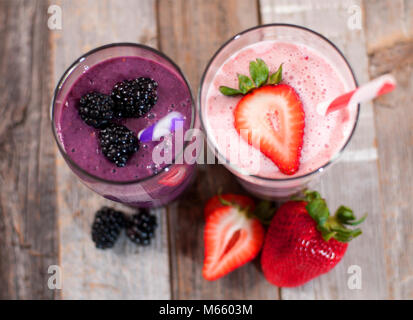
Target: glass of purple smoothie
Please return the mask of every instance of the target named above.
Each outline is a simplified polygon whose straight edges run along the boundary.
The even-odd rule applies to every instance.
[[[140,78],[150,78],[157,82],[157,102],[143,117],[117,118],[110,120],[117,124],[125,126],[137,136],[140,131],[153,125],[172,112],[176,112],[183,116],[181,121],[184,133],[199,126],[190,88],[185,76],[172,60],[156,50],[139,44],[127,43],[117,43],[103,46],[95,49],[78,58],[63,74],[55,90],[51,106],[52,129],[60,151],[68,165],[84,184],[105,198],[132,206],[153,207],[164,205],[178,197],[194,179],[196,166],[195,161],[184,162],[182,154],[189,143],[173,132],[157,141],[140,142],[138,151],[132,154],[124,167],[119,167],[103,155],[99,139],[99,129],[87,125],[79,115],[79,101],[87,93],[96,91],[110,96],[113,86],[122,81]],[[153,158],[154,152],[163,155],[171,153],[169,162],[160,163]]]

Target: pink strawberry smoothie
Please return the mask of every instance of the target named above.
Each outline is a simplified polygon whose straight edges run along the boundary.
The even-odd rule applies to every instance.
[[[299,170],[292,176],[297,177],[311,172],[323,166],[337,154],[347,141],[352,131],[357,115],[357,107],[353,106],[324,116],[319,115],[315,109],[318,103],[338,96],[352,89],[347,85],[342,77],[330,62],[322,54],[304,45],[277,41],[264,41],[252,45],[241,50],[232,55],[218,70],[208,90],[206,108],[202,111],[208,135],[219,152],[223,156],[238,167],[249,173],[263,177],[278,179],[291,177],[280,172],[277,166],[268,158],[257,149],[249,147],[247,142],[240,138],[234,126],[234,110],[242,96],[227,97],[220,93],[219,87],[223,85],[234,88],[238,88],[238,81],[237,74],[249,74],[249,62],[261,58],[268,66],[271,74],[277,71],[278,67],[283,63],[283,78],[282,83],[292,86],[298,94],[302,102],[305,114],[305,128]],[[243,153],[239,154],[239,150],[248,150],[248,154]]]

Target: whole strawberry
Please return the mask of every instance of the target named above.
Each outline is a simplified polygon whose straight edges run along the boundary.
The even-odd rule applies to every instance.
[[[334,216],[330,216],[328,207],[318,192],[306,191],[304,199],[295,201],[288,201],[281,206],[276,213],[270,225],[265,240],[261,260],[263,273],[269,282],[280,287],[292,287],[299,286],[329,271],[336,266],[345,254],[349,241],[361,234],[361,229],[348,229],[345,225],[356,225],[364,221],[365,216],[357,222],[351,209],[341,205]]]

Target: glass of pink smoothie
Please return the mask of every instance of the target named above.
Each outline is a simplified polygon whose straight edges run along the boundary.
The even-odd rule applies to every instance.
[[[151,207],[164,205],[178,197],[190,183],[195,175],[195,164],[185,163],[181,156],[188,143],[175,137],[175,131],[170,134],[169,145],[162,144],[163,154],[170,152],[172,161],[161,163],[154,161],[153,153],[160,148],[160,143],[165,142],[163,137],[158,141],[141,142],[138,151],[131,156],[124,167],[119,167],[104,157],[97,138],[99,130],[85,124],[79,115],[78,111],[80,98],[90,92],[98,92],[109,95],[113,87],[116,83],[141,77],[150,78],[158,82],[157,93],[158,100],[151,110],[141,118],[114,119],[115,122],[125,126],[137,136],[141,130],[149,127],[172,112],[179,112],[183,117],[183,132],[199,126],[189,84],[180,69],[168,57],[154,49],[142,45],[129,43],[118,43],[97,48],[78,58],[65,72],[56,87],[51,107],[52,128],[59,149],[68,165],[84,184],[105,198],[132,206]]]
[[[358,120],[359,106],[354,105],[326,116],[319,115],[315,109],[318,103],[338,96],[356,87],[357,83],[353,72],[348,62],[336,46],[323,36],[311,30],[299,26],[284,24],[272,24],[252,28],[237,35],[224,44],[211,59],[203,75],[198,96],[198,105],[202,125],[207,136],[208,144],[220,162],[228,168],[248,191],[260,197],[274,199],[287,197],[300,191],[316,178],[339,157],[352,137]],[[249,146],[248,142],[241,138],[234,125],[234,111],[243,96],[225,96],[219,91],[220,85],[238,89],[238,74],[249,75],[249,62],[261,58],[268,66],[271,73],[275,73],[281,64],[283,69],[282,83],[293,87],[301,100],[305,117],[305,125],[298,171],[291,175],[283,174],[276,165],[258,149]]]

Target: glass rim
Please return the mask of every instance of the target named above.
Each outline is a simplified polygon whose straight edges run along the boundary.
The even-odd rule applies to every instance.
[[[202,114],[201,99],[202,92],[204,85],[205,78],[217,56],[230,44],[244,35],[257,30],[273,27],[288,27],[297,29],[311,33],[323,40],[335,50],[343,60],[350,72],[356,87],[358,87],[358,82],[351,66],[348,61],[340,50],[331,40],[319,33],[311,29],[299,25],[284,23],[272,23],[268,24],[258,25],[247,29],[233,36],[224,43],[214,54],[209,61],[201,77],[197,100],[198,104],[197,107],[201,124],[207,138],[208,145],[214,146],[216,155],[225,160],[224,165],[228,165],[232,169],[239,173],[243,176],[251,177],[255,179],[272,182],[278,182],[293,181],[309,177],[323,171],[340,157],[349,143],[356,129],[358,123],[360,112],[360,104],[357,105],[357,112],[353,127],[346,141],[339,151],[338,150],[331,159],[323,165],[316,169],[308,173],[299,176],[282,178],[270,178],[242,172],[238,167],[230,162],[226,157],[222,155],[209,138]]]
[[[86,52],[76,59],[64,72],[60,78],[54,90],[50,108],[50,116],[52,128],[52,131],[60,152],[64,158],[70,165],[74,167],[84,175],[98,182],[115,185],[128,185],[145,182],[168,171],[174,165],[182,165],[174,162],[183,155],[186,148],[191,141],[184,141],[183,148],[173,160],[173,162],[151,175],[143,178],[124,181],[116,181],[103,178],[90,173],[75,162],[68,155],[62,144],[63,144],[58,135],[54,121],[55,109],[54,107],[58,93],[71,73],[89,56],[99,51],[114,47],[134,47],[149,51],[169,62],[182,78],[189,92],[191,100],[191,117],[190,130],[194,129],[196,114],[196,109],[195,102],[191,87],[185,75],[179,66],[170,58],[167,55],[156,49],[143,44],[130,42],[115,42],[100,46]]]

